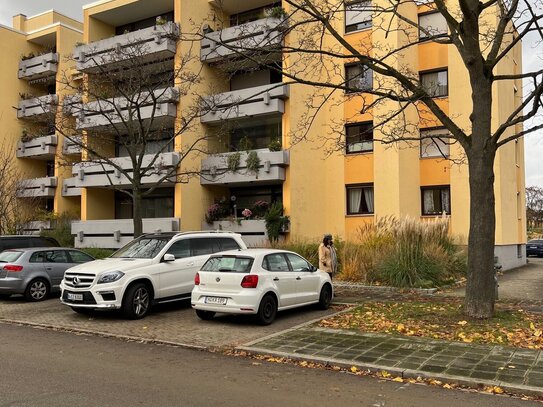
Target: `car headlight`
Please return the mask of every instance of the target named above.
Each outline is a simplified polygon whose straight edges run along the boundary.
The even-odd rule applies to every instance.
[[[118,280],[124,276],[124,273],[120,271],[113,271],[111,272],[107,272],[101,275],[97,283],[98,284],[109,283],[114,282]]]

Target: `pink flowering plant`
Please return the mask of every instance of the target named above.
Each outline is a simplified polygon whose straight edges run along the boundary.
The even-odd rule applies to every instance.
[[[250,209],[246,208],[242,211],[242,216],[246,218],[247,219],[249,219],[253,214],[253,213]]]
[[[254,202],[253,207],[252,206],[253,211],[252,211],[255,217],[263,217],[266,213],[269,207],[269,203],[266,201],[262,200],[258,200]]]
[[[219,203],[214,203],[208,207],[205,217],[205,219],[208,224],[212,224],[215,221],[219,220],[228,216],[229,214],[229,210],[227,206],[223,204]]]

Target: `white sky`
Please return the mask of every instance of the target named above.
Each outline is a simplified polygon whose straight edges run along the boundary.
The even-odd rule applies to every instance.
[[[40,13],[47,10],[54,9],[70,17],[82,20],[82,5],[94,2],[96,0],[0,0],[0,23],[11,27],[11,22],[12,16],[20,13],[30,16]],[[537,185],[543,187],[543,131],[526,137],[525,144],[526,178],[526,186]],[[543,62],[541,58],[543,45],[538,46],[537,52],[534,51],[534,45],[524,42],[523,65],[525,71],[541,66]]]

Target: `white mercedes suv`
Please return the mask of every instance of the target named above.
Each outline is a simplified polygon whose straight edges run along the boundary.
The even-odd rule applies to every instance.
[[[211,254],[227,250],[247,249],[240,235],[230,232],[211,232],[160,233],[148,234],[139,237],[117,251],[108,258],[94,261],[73,267],[67,270],[61,283],[61,302],[80,314],[99,309],[120,309],[126,318],[139,319],[145,317],[153,303],[190,299],[196,273],[206,261]]]

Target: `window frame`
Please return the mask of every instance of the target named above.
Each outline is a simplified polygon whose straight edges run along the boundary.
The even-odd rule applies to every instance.
[[[348,79],[348,69],[351,68],[360,67],[364,72],[370,72],[370,82],[368,88],[364,88],[359,90],[344,89],[346,94],[351,94],[364,93],[369,91],[373,89],[373,71],[369,68],[359,63],[348,63],[344,65],[345,88],[349,88],[353,86],[348,84],[354,79],[358,79],[362,78],[367,79],[364,76],[360,77],[360,75],[353,77],[355,78]]]
[[[431,41],[430,37],[426,36],[423,37],[420,35],[425,33],[420,30],[421,23],[420,25],[420,18],[423,17],[434,14],[439,14],[443,16],[439,11],[433,10],[431,10],[418,14],[417,22],[419,30],[418,29],[419,40],[424,42],[425,41]],[[446,32],[442,33],[435,34],[433,35],[448,34],[448,26],[445,19],[445,24],[447,25],[447,29]]]
[[[421,194],[420,192],[421,202],[421,216],[440,216],[444,213],[443,209],[442,190],[448,190],[449,203],[448,201],[449,212],[445,211],[445,215],[451,215],[452,210],[451,205],[451,190],[450,185],[433,185],[429,186],[420,186]],[[424,192],[429,190],[433,191],[438,190],[440,191],[440,201],[441,211],[433,213],[426,213],[424,205]]]
[[[442,95],[429,95],[433,98],[447,98],[449,95],[449,84],[448,67],[441,67],[439,68],[422,71],[419,72],[419,78],[421,87],[429,94],[431,94],[424,88],[423,84],[422,77],[424,75],[439,73],[442,72],[446,72],[447,76],[446,93]]]
[[[450,156],[450,151],[451,139],[450,132],[443,126],[436,126],[438,127],[420,128],[419,131],[420,140],[419,147],[419,155],[420,159],[448,159]],[[437,145],[433,139],[437,139],[441,140],[445,138],[449,140],[444,143],[448,146],[448,150],[447,155],[440,154],[436,155],[429,155],[423,156],[423,140],[432,140],[433,143]],[[438,131],[436,130],[443,130],[449,135],[446,137],[426,137],[422,138],[422,132]]]
[[[358,184],[349,184],[345,185],[346,207],[346,216],[370,216],[375,214],[375,198],[373,194],[373,200],[372,204],[373,208],[373,211],[363,212],[353,212],[350,203],[349,194],[349,190],[358,189],[362,189],[363,192],[364,189],[371,188],[375,192],[374,183],[362,183]]]
[[[368,121],[364,122],[349,123],[345,124],[345,153],[349,155],[369,153],[373,153],[374,149],[373,142],[374,144],[373,133],[373,121]],[[349,151],[349,147],[350,143],[348,141],[348,133],[346,129],[356,127],[364,126],[366,125],[370,127],[371,135],[371,149],[367,150],[353,151]],[[351,143],[354,144],[368,142],[370,140],[361,141],[360,140],[356,143]],[[360,137],[361,133],[357,136]]]
[[[278,252],[280,253],[270,253],[264,256],[261,267],[265,270],[269,272],[280,272],[278,273],[287,272],[292,272],[290,263],[287,258],[283,252]],[[285,270],[273,270],[269,268],[269,266],[268,257],[273,256],[275,256],[278,255],[282,257],[285,262],[286,266],[287,264],[287,269]]]
[[[347,19],[348,7],[357,4],[365,3],[369,3],[371,12],[372,0],[351,0],[349,1],[344,1],[344,33],[349,34],[358,32],[372,28],[373,24],[372,20],[371,15],[369,21],[367,20],[362,21],[355,24],[351,24],[347,25]]]
[[[83,252],[75,249],[70,249],[66,251],[70,261],[70,263],[78,264],[82,264],[95,260],[94,258],[86,253]],[[89,257],[90,260],[88,260],[84,262],[77,262],[72,255],[73,252]]]

